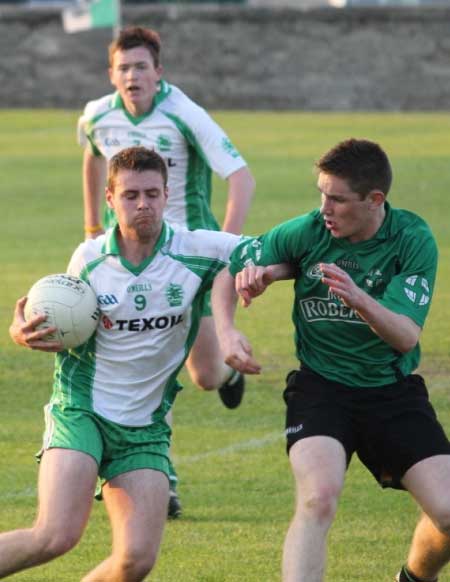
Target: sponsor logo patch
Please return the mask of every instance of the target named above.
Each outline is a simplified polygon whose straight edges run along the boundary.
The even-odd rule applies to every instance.
[[[119,319],[113,321],[103,314],[102,318],[102,322],[105,329],[110,330],[114,328],[120,331],[127,331],[138,332],[169,329],[177,325],[183,321],[183,314],[178,315],[164,316],[158,316],[149,318]]]
[[[345,321],[350,323],[367,325],[354,310],[341,303],[339,299],[330,291],[327,297],[310,297],[299,301],[300,308],[306,321],[310,322],[327,320],[328,321]]]

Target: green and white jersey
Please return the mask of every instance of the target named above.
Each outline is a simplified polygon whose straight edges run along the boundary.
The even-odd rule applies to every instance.
[[[81,146],[89,143],[94,155],[102,155],[108,160],[119,151],[127,147],[141,145],[158,152],[166,161],[169,172],[168,188],[169,196],[164,218],[171,223],[185,226],[190,230],[201,228],[216,230],[220,229],[210,209],[211,186],[211,170],[224,179],[247,164],[223,131],[204,110],[187,97],[180,89],[161,80],[159,90],[148,113],[139,117],[133,117],[125,108],[120,95],[116,93],[88,103],[78,124],[78,139]]]
[[[348,273],[357,285],[389,310],[407,316],[420,326],[424,324],[430,306],[437,266],[437,248],[431,231],[422,219],[410,212],[391,208],[386,203],[386,216],[382,226],[372,239],[353,244],[344,239],[334,238],[325,227],[323,218],[318,210],[281,224],[262,236],[242,243],[233,253],[230,269],[233,275],[250,263],[265,265],[287,261],[299,267],[295,282],[295,299],[292,315],[294,324],[297,355],[302,363],[328,379],[357,387],[380,386],[395,382],[399,376],[411,373],[418,366],[420,354],[419,345],[406,354],[399,353],[377,336],[355,311],[345,306],[321,280],[320,263],[334,263]]]
[[[165,417],[180,387],[175,379],[185,360],[197,333],[204,294],[210,288],[215,275],[227,264],[230,254],[242,238],[228,233],[199,230],[191,232],[184,229],[174,230],[165,223],[153,254],[138,266],[134,266],[120,256],[115,229],[111,229],[98,238],[86,241],[77,248],[69,264],[68,272],[88,282],[96,293],[100,312],[100,322],[94,335],[80,347],[57,354],[52,403],[93,411],[108,420],[127,426],[145,426]]]

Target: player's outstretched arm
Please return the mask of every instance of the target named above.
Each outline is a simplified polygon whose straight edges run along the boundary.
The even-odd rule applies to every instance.
[[[43,329],[36,329],[39,324],[46,320],[46,316],[42,315],[34,317],[28,321],[25,320],[24,310],[27,298],[23,297],[17,301],[12,322],[9,329],[10,336],[15,343],[24,347],[49,352],[57,352],[63,350],[63,345],[59,342],[45,340],[46,336],[56,331],[56,327],[50,327]]]
[[[404,315],[396,313],[386,308],[356,285],[349,275],[335,264],[320,264],[323,275],[322,282],[327,285],[333,293],[339,297],[345,305],[355,310],[379,337],[399,352],[406,353],[415,347],[419,339],[421,328],[410,318]]]
[[[84,151],[83,166],[83,185],[84,207],[84,225],[86,238],[95,238],[104,232],[101,223],[101,211],[105,190],[107,164],[106,159],[102,156],[95,156],[87,146]]]
[[[251,303],[252,299],[264,293],[268,286],[276,281],[290,279],[294,278],[295,274],[295,266],[288,263],[274,264],[276,265],[262,266],[249,265],[236,275],[235,282],[235,290],[241,298],[241,303],[243,307],[248,307]]]
[[[233,368],[245,374],[256,374],[260,373],[261,367],[253,356],[251,346],[246,337],[235,328],[234,321],[234,317],[237,299],[237,296],[234,290],[234,280],[229,272],[228,268],[224,268],[215,279],[212,294],[212,304],[214,317],[219,344],[224,357],[224,361]]]
[[[222,230],[236,234],[241,234],[243,227],[251,202],[255,188],[255,181],[249,169],[245,166],[231,174],[228,178],[228,197],[224,221],[222,226]]]

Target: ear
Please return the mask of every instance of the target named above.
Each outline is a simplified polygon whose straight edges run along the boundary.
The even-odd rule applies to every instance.
[[[114,81],[113,79],[114,71],[112,67],[109,67],[108,70],[109,77],[110,83],[114,86],[116,86]]]
[[[113,209],[114,211],[114,193],[110,190],[107,188],[106,187],[105,192],[106,202],[109,208]]]
[[[158,76],[158,81],[160,81],[162,77],[163,71],[163,66],[161,65],[157,65],[159,66],[155,68],[155,70]]]
[[[372,190],[368,195],[369,207],[374,210],[378,209],[379,208],[384,205],[386,198],[385,194],[380,190]]]

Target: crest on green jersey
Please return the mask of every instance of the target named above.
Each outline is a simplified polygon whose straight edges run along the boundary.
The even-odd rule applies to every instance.
[[[419,276],[414,275],[409,277],[405,280],[405,284],[404,291],[407,297],[415,304],[421,306],[427,305],[430,300],[430,287],[427,279]]]
[[[182,305],[184,295],[184,291],[182,285],[170,283],[166,288],[165,293],[168,302],[171,307],[180,306]]]
[[[375,289],[380,286],[384,285],[383,273],[378,269],[370,270],[365,279],[365,284],[367,288],[371,289]]]
[[[222,146],[225,151],[226,152],[234,158],[235,158],[239,157],[239,153],[227,136],[222,139]]]
[[[161,134],[157,137],[157,146],[159,150],[159,151],[163,152],[170,151],[172,147],[172,143],[169,137],[165,135]]]

